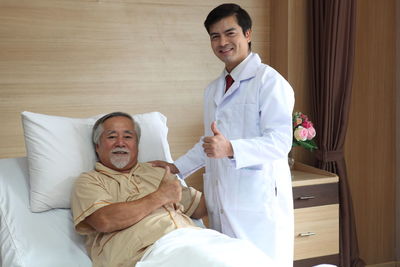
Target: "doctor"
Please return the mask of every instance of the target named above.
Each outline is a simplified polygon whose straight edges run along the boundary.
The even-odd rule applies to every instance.
[[[211,10],[204,23],[210,37],[212,50],[217,57],[225,63],[225,68],[220,76],[209,85],[204,94],[204,120],[205,136],[190,150],[172,164],[159,161],[152,163],[157,166],[169,165],[172,171],[182,177],[186,177],[205,165],[204,189],[211,228],[217,230],[230,236],[251,241],[275,261],[275,266],[284,267],[293,265],[293,247],[294,231],[293,206],[290,171],[288,165],[287,156],[292,144],[292,112],[294,104],[294,94],[290,85],[279,73],[269,66],[262,63],[258,54],[251,52],[251,30],[252,22],[248,13],[236,4],[223,4]]]

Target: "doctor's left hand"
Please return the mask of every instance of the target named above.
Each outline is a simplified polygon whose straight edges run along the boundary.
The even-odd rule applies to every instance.
[[[211,125],[211,129],[214,135],[215,136],[212,136],[204,137],[203,141],[203,145],[204,151],[207,156],[211,158],[216,158],[233,157],[233,149],[231,144],[229,140],[225,138],[225,136],[218,130],[215,120]]]

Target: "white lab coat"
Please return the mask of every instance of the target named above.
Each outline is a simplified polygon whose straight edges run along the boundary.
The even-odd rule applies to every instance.
[[[275,266],[284,267],[293,265],[293,247],[294,231],[293,204],[290,172],[287,160],[287,156],[292,144],[292,114],[294,103],[294,94],[292,88],[284,78],[272,68],[262,63],[257,54],[252,53],[230,73],[235,81],[228,91],[224,94],[226,70],[222,73],[220,77],[211,83],[205,91],[204,102],[204,120],[205,136],[213,135],[210,127],[213,121],[217,121],[217,127],[224,136],[231,141],[234,152],[234,159],[225,158],[219,159],[208,158],[204,153],[202,146],[202,138],[191,150],[174,162],[180,171],[181,177],[185,177],[205,165],[204,184],[204,189],[211,228],[233,237],[250,240],[275,261]]]

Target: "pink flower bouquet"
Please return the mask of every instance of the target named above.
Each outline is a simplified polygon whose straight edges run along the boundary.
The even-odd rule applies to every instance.
[[[306,115],[301,113],[302,112],[295,112],[293,116],[293,143],[292,145],[293,147],[297,146],[301,146],[311,151],[318,148],[316,144],[313,140],[316,134],[315,128],[313,127],[313,123],[310,121]]]

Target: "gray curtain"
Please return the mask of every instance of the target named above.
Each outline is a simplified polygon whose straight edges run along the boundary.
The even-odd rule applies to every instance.
[[[355,30],[356,0],[312,0],[311,10],[312,28],[312,76],[312,116],[317,133],[316,141],[319,148],[315,153],[317,160],[317,167],[335,173],[339,176],[340,220],[340,261],[342,267],[365,266],[365,264],[359,257],[358,244],[351,197],[348,182],[352,178],[347,176],[346,165],[343,151],[345,141],[351,97],[352,80],[354,60]]]

